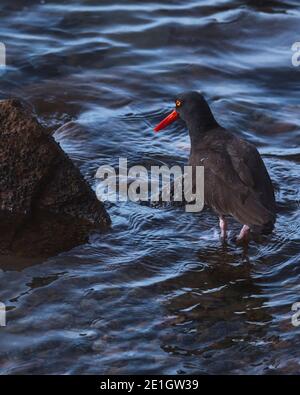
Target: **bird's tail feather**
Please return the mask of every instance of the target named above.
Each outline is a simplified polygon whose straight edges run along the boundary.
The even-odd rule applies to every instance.
[[[249,195],[244,202],[239,199],[235,207],[235,217],[242,223],[247,225],[251,228],[255,227],[259,227],[262,229],[266,228],[267,229],[272,229],[274,225],[275,221],[275,214],[269,210],[258,200],[256,196]]]

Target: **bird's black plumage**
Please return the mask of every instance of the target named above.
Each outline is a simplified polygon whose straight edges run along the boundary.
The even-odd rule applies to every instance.
[[[228,215],[232,216],[243,225],[247,225],[252,230],[256,232],[272,231],[276,217],[276,207],[273,186],[265,165],[258,151],[254,145],[220,126],[215,119],[207,103],[202,95],[197,92],[189,92],[179,95],[180,106],[176,109],[181,117],[186,123],[189,130],[191,145],[189,164],[193,166],[204,166],[204,187],[205,203],[209,206],[221,217]]]

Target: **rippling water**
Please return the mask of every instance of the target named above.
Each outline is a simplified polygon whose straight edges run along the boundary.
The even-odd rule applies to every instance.
[[[217,219],[209,210],[195,215],[175,207],[150,207],[133,203],[109,204],[108,209],[112,219],[112,230],[103,235],[92,234],[89,243],[42,262],[20,263],[6,257],[0,258],[0,301],[8,305],[7,326],[0,328],[0,366],[3,373],[300,373],[300,329],[291,324],[291,305],[300,300],[299,193],[300,152],[299,148],[300,126],[300,68],[291,66],[292,44],[300,40],[299,31],[300,6],[298,1],[261,0],[251,1],[228,0],[115,2],[90,0],[58,1],[1,0],[0,40],[7,46],[7,71],[0,76],[1,98],[18,97],[30,103],[42,123],[50,130],[95,189],[97,185],[94,174],[100,164],[118,165],[118,156],[128,157],[129,165],[184,164],[189,152],[189,140],[184,127],[179,123],[158,135],[153,135],[152,126],[169,111],[174,95],[183,90],[202,90],[209,101],[219,122],[255,143],[263,155],[275,185],[279,211],[276,229],[272,236],[251,244],[247,252],[231,242],[223,248],[219,240]],[[231,222],[232,236],[240,226]]]

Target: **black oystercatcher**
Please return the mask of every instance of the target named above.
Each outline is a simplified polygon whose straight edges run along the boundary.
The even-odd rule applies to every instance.
[[[255,146],[220,126],[215,119],[204,97],[199,92],[188,92],[179,95],[175,102],[176,109],[157,125],[154,130],[159,131],[180,117],[184,120],[189,130],[191,145],[189,165],[194,166],[204,166],[204,188],[205,204],[212,208],[218,215],[222,239],[226,239],[227,226],[225,216],[230,215],[240,222],[243,226],[237,239],[239,241],[247,241],[251,230],[255,233],[270,233],[273,229],[276,217],[276,208],[273,185],[263,161]]]

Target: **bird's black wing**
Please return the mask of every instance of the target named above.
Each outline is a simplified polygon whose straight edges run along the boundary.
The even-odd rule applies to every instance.
[[[266,172],[264,164],[262,168],[260,161],[256,158],[249,158],[253,155],[252,148],[253,147],[261,159],[254,145],[250,148],[243,139],[241,143],[234,135],[232,138],[223,140],[219,145],[213,144],[209,147],[201,148],[197,150],[197,155],[191,158],[191,164],[196,164],[195,159],[197,158],[198,165],[203,165],[205,170],[205,202],[220,214],[230,214],[243,224],[261,226],[274,220],[274,215],[262,202],[260,189],[253,171]],[[252,169],[253,161],[256,166]]]
[[[230,157],[233,166],[235,170],[244,184],[250,187],[264,207],[275,214],[276,210],[276,206],[273,185],[264,163],[256,147],[252,144],[239,138],[235,137],[230,143],[226,145],[226,149]]]

